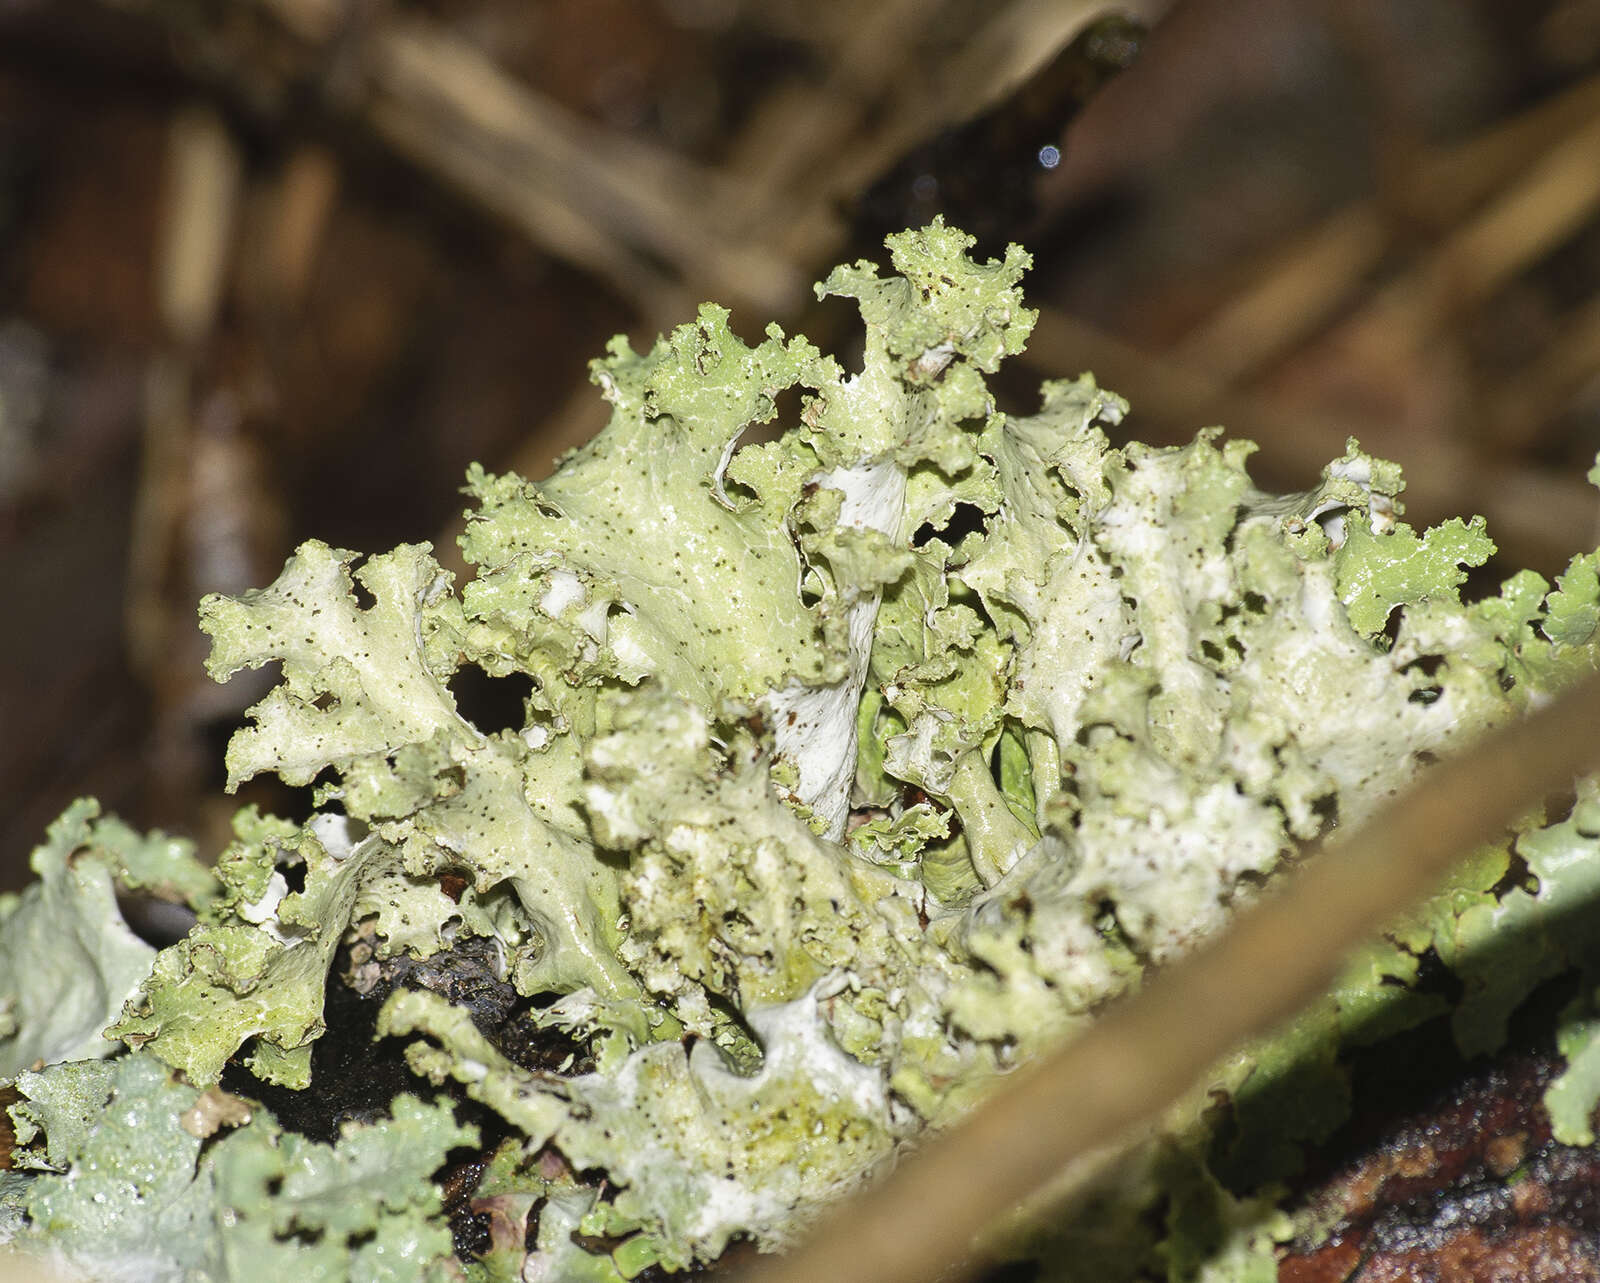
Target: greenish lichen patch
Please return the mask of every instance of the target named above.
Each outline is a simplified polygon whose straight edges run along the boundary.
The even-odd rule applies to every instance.
[[[267,1112],[247,1106],[229,1115],[238,1121],[210,1144],[191,1116],[201,1095],[146,1052],[107,1062],[69,1062],[18,1078],[22,1102],[11,1109],[21,1143],[43,1135],[42,1147],[21,1152],[34,1173],[16,1199],[26,1218],[11,1243],[76,1277],[107,1281],[212,1279],[313,1278],[339,1283],[452,1279],[450,1233],[439,1221],[440,1194],[429,1178],[452,1147],[474,1143],[477,1133],[456,1123],[449,1109],[398,1096],[388,1119],[348,1129],[335,1145],[322,1145],[280,1130]]]
[[[282,674],[228,748],[230,788],[263,771],[314,790],[314,816],[302,825],[246,809],[212,868],[170,838],[142,838],[80,802],[34,856],[38,885],[0,904],[0,1072],[18,1076],[19,1175],[0,1174],[0,1236],[73,1263],[121,1252],[150,1278],[323,1277],[619,1280],[715,1259],[738,1238],[776,1250],[924,1136],[953,1123],[1010,1071],[1227,923],[1309,841],[1337,842],[1437,758],[1546,699],[1600,658],[1600,559],[1578,555],[1554,585],[1529,571],[1464,602],[1466,575],[1493,551],[1481,519],[1416,531],[1404,522],[1399,468],[1350,444],[1303,493],[1264,494],[1246,470],[1251,447],[1209,428],[1177,448],[1112,444],[1128,405],[1088,375],[1046,383],[1032,413],[1002,412],[988,381],[1034,325],[1019,289],[1026,253],[979,264],[961,232],[940,224],[888,238],[893,271],[846,265],[817,288],[858,304],[865,337],[858,371],[773,327],[752,347],[713,304],[642,352],[618,338],[592,369],[611,422],[541,483],[472,468],[464,550],[475,571],[459,589],[422,544],[367,558],[308,541],[269,587],[202,603],[214,676],[275,663]],[[1600,823],[1591,784],[1461,864],[1446,887],[1362,950],[1323,999],[1277,1036],[1240,1051],[1128,1163],[1048,1277],[1265,1279],[1285,1232],[1270,1185],[1344,1117],[1347,1051],[1449,1011],[1464,1052],[1496,1047],[1512,1010],[1548,975],[1591,967]],[[224,1072],[316,1094],[313,1051],[346,981],[378,1010],[379,1055],[419,1090],[453,1093],[506,1129],[469,1209],[488,1246],[455,1264],[433,1177],[473,1130],[406,1093],[330,1147],[286,1131],[248,1100],[206,1114],[206,1143],[182,1124]],[[1594,975],[1587,974],[1559,1034],[1570,1065],[1548,1096],[1558,1135],[1582,1140],[1598,1091]],[[487,732],[460,714],[449,683],[466,668],[527,679],[521,723]],[[199,918],[185,940],[158,952],[126,931],[115,907],[119,891],[186,903]],[[476,998],[397,982],[425,959],[470,959]],[[1459,1000],[1420,982],[1436,961],[1453,973]]]

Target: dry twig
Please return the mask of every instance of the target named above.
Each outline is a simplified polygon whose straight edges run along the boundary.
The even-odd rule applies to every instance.
[[[1190,333],[1170,352],[1173,359],[1227,383],[1241,382],[1312,335],[1348,301],[1402,232],[1379,200],[1369,198],[1342,209],[1283,252],[1274,266]],[[1415,196],[1404,203],[1441,231],[1458,222],[1556,144],[1584,128],[1600,110],[1600,78],[1593,78],[1468,141],[1424,157],[1410,184]]]
[[[195,352],[215,324],[232,255],[243,165],[236,145],[221,120],[209,111],[194,109],[176,115],[169,134],[165,236],[159,257],[159,305],[170,348],[150,364],[145,387],[143,456],[129,539],[126,622],[130,654],[137,668],[155,674],[171,647],[171,618],[161,591],[186,512],[191,446],[191,375]]]
[[[1439,329],[1440,321],[1484,299],[1550,252],[1590,220],[1600,208],[1600,114],[1600,109],[1552,146],[1518,182],[1500,194],[1414,268],[1378,294],[1360,323],[1392,343],[1420,344]]]

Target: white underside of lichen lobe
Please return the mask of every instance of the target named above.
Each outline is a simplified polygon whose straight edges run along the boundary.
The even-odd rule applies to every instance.
[[[793,764],[799,779],[794,795],[820,819],[824,836],[838,841],[845,832],[857,754],[856,717],[870,657],[880,594],[876,592],[860,597],[846,607],[849,653],[847,673],[841,680],[818,688],[792,681],[767,695],[763,703],[774,731],[776,756]],[[876,531],[896,539],[903,507],[906,482],[905,472],[891,461],[881,460],[858,467],[828,471],[815,478],[819,485],[840,491],[844,498],[839,515],[839,525]]]

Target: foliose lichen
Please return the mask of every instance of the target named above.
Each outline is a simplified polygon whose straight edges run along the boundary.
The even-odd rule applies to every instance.
[[[39,883],[0,909],[0,1071],[16,1082],[17,1170],[0,1176],[0,1235],[95,1277],[135,1261],[141,1278],[256,1278],[268,1260],[330,1278],[616,1279],[713,1260],[737,1237],[781,1250],[817,1215],[1111,998],[1220,927],[1305,842],[1365,817],[1435,758],[1518,714],[1597,661],[1597,556],[1578,556],[1554,587],[1528,572],[1467,603],[1461,584],[1494,550],[1480,520],[1416,532],[1402,521],[1400,471],[1351,445],[1304,494],[1266,495],[1248,477],[1249,446],[1208,429],[1178,449],[1112,443],[1127,405],[1087,377],[1047,383],[1032,415],[998,410],[986,379],[1028,339],[1021,249],[979,265],[964,234],[938,223],[888,238],[894,271],[839,267],[817,291],[857,300],[866,334],[857,372],[774,327],[752,348],[713,305],[640,355],[619,338],[592,368],[612,421],[543,483],[472,469],[464,551],[476,573],[458,590],[422,544],[371,557],[307,542],[270,587],[201,604],[215,678],[276,662],[282,677],[228,747],[229,788],[263,771],[317,789],[317,815],[301,826],[246,810],[214,868],[171,839],[141,837],[78,803],[34,856]],[[1537,817],[1355,959],[1338,987],[1290,1030],[1229,1060],[1214,1081],[1266,1179],[1342,1115],[1341,1045],[1436,1014],[1441,999],[1412,989],[1425,953],[1460,975],[1456,1032],[1467,1050],[1494,1046],[1509,1010],[1545,975],[1587,960],[1577,909],[1592,896],[1600,813],[1587,786],[1571,814]],[[297,1138],[258,1106],[204,1145],[183,1120],[231,1065],[281,1089],[318,1091],[311,1060],[343,947],[358,939],[370,959],[425,958],[478,939],[532,1022],[587,1049],[568,1071],[526,1067],[444,995],[397,987],[376,1018],[433,1104],[397,1095],[388,1120],[351,1123],[333,1145]],[[1170,1208],[1164,1227],[1131,1212],[1122,1273],[1258,1278],[1284,1228],[1270,1204],[1225,1191],[1192,1131],[1155,1149],[1123,1202]],[[458,1262],[429,1175],[477,1134],[451,1117],[447,1093],[477,1102],[503,1131],[473,1205],[490,1226],[490,1248]],[[1581,1139],[1600,1084],[1600,1021],[1585,998],[1561,1032],[1573,1068],[1550,1092],[1559,1131]],[[450,681],[467,666],[529,683],[521,725],[485,733],[459,712]],[[180,943],[157,953],[121,924],[117,890],[186,902],[199,920]],[[1319,1084],[1321,1107],[1275,1114],[1273,1085],[1289,1073]],[[788,390],[800,390],[796,421],[777,419]],[[1533,876],[1507,889],[1513,854]]]

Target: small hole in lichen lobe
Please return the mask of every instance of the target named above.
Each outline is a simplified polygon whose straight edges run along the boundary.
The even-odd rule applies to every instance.
[[[972,503],[958,502],[942,525],[936,526],[930,521],[920,525],[912,537],[912,546],[920,549],[937,538],[953,549],[968,535],[981,532],[985,529],[986,519],[982,509]]]
[[[491,676],[475,665],[464,665],[450,680],[448,685],[460,715],[483,734],[490,735],[501,731],[522,729],[526,721],[526,702],[534,688],[533,679],[525,674],[514,673],[499,677]]]

